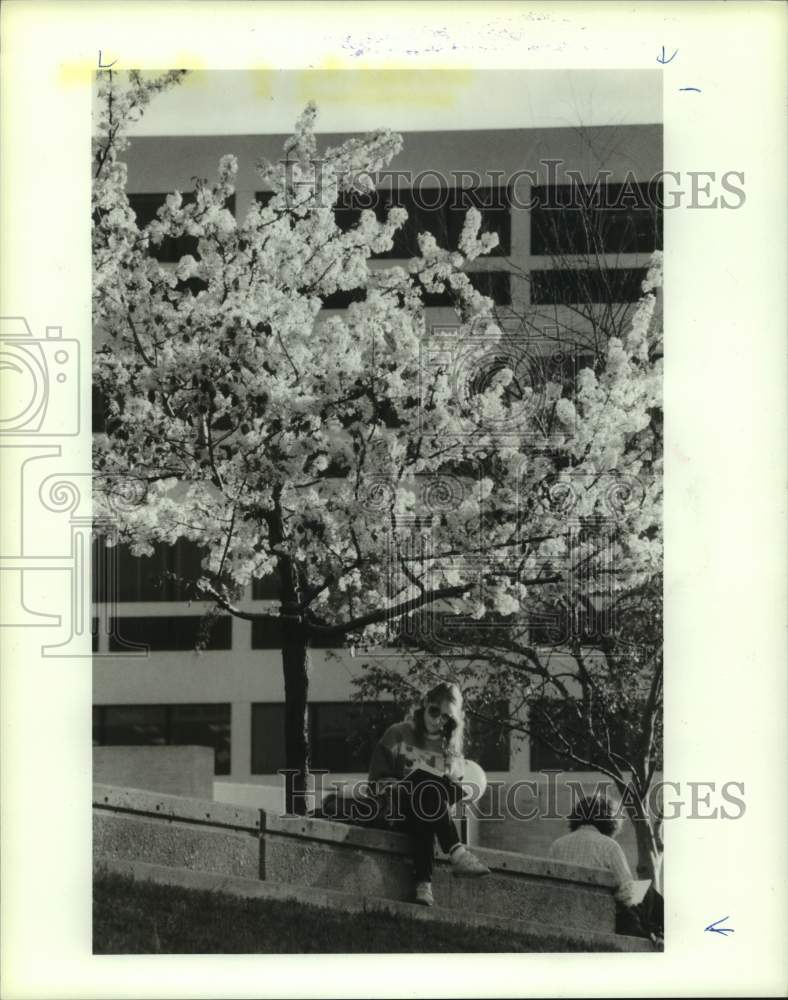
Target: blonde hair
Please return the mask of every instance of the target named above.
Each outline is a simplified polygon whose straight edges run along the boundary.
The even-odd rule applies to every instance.
[[[419,702],[415,707],[413,713],[413,722],[416,734],[421,742],[426,738],[426,731],[424,721],[424,711],[430,704],[439,706],[448,702],[452,709],[452,714],[455,724],[450,734],[444,737],[444,750],[448,755],[463,756],[465,722],[463,708],[463,698],[461,690],[455,683],[441,682],[424,694]]]

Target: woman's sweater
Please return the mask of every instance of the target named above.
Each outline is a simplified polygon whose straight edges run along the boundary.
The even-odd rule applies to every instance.
[[[443,772],[452,772],[452,762],[457,761],[456,756],[445,753],[442,735],[431,736],[426,733],[420,739],[412,722],[404,721],[390,726],[383,735],[374,750],[370,763],[369,778],[370,783],[381,782],[385,784],[387,779],[402,780],[410,770],[419,765],[425,765]]]

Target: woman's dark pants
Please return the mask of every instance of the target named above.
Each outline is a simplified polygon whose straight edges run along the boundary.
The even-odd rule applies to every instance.
[[[405,780],[394,787],[392,804],[393,810],[388,816],[395,821],[395,828],[399,827],[408,833],[411,839],[415,881],[420,882],[431,882],[434,864],[434,843],[436,839],[442,851],[447,854],[461,842],[454,822],[451,817],[449,797],[446,788],[439,782],[421,782],[413,787]]]

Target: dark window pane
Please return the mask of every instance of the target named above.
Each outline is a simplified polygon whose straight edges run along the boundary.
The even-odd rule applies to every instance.
[[[265,599],[275,599],[279,597],[280,591],[280,581],[277,573],[270,573],[263,577],[254,579],[252,583],[252,598],[256,600]]]
[[[497,305],[511,305],[510,276],[509,272],[491,271],[469,273],[469,277],[473,286],[481,293],[491,298]]]
[[[166,745],[168,741],[167,734],[167,708],[162,705],[131,705],[127,706],[104,706],[103,745],[113,746],[118,745]]]
[[[167,237],[157,245],[150,244],[150,252],[160,263],[176,263],[185,255],[191,255],[198,259],[197,247],[198,238],[185,234],[179,237]],[[135,213],[138,227],[143,228],[156,218],[158,209],[165,203],[167,197],[166,193],[137,193],[128,195],[130,207]],[[194,192],[182,193],[183,205],[193,204],[195,200]],[[225,206],[231,213],[235,214],[235,195],[231,195]]]
[[[391,207],[403,207],[408,213],[408,219],[395,235],[391,251],[372,254],[374,258],[401,259],[419,256],[418,235],[425,231],[435,236],[441,246],[456,250],[467,212],[473,206],[482,214],[481,232],[496,232],[499,237],[499,245],[489,256],[501,256],[511,253],[511,211],[506,188],[484,187],[466,190],[453,188],[426,189],[416,192],[409,189],[377,190],[369,193],[341,192],[334,210],[336,223],[341,232],[347,232],[359,223],[362,209],[372,210],[379,221],[384,221]],[[511,301],[510,276],[507,272],[485,272],[468,273],[473,285],[499,305],[509,305]],[[324,309],[346,309],[352,303],[366,300],[365,289],[355,288],[322,295]],[[422,293],[426,307],[453,306],[455,299],[451,292]],[[260,204],[267,204],[273,193],[257,191],[255,197]]]
[[[508,771],[510,766],[510,745],[509,732],[503,722],[508,716],[508,704],[503,700],[487,706],[480,706],[479,713],[484,718],[468,713],[466,729],[466,757],[477,761],[485,771]]]
[[[491,298],[498,305],[511,305],[510,275],[508,272],[492,271],[466,273],[473,287],[483,294]],[[456,293],[450,290],[446,290],[439,292],[422,292],[422,299],[426,307],[451,307],[457,300]]]
[[[280,703],[257,703],[252,705],[252,749],[251,774],[273,774],[286,767],[284,736],[284,705]]]
[[[201,705],[170,705],[171,718],[170,725],[170,742],[174,745],[208,746],[215,750],[214,774],[225,775],[230,774],[230,704],[203,704]]]
[[[498,233],[500,243],[487,256],[493,257],[508,255],[511,251],[511,212],[507,190],[503,187],[482,187],[471,189],[453,189],[449,202],[448,231],[448,248],[456,251],[459,247],[459,240],[468,210],[473,207],[480,211],[482,219],[480,232]]]
[[[108,549],[103,539],[95,539],[93,551],[94,586],[94,601],[104,602],[112,599],[125,602],[148,601],[181,601],[195,596],[191,586],[202,574],[201,563],[206,551],[187,539],[179,539],[173,546],[155,542],[153,555],[144,557],[133,556],[128,545],[119,545]]]
[[[594,742],[589,735],[589,725],[584,713],[579,715],[574,704],[553,698],[545,698],[534,702],[529,708],[530,732],[531,770],[559,769],[569,771],[587,771],[595,768],[574,761],[566,755],[570,747],[581,759],[593,761],[597,753]],[[610,706],[606,714],[595,711],[590,721],[591,727],[604,747],[609,736],[612,751],[626,757],[638,753],[642,708],[636,702],[627,706],[623,703],[614,709]],[[661,769],[661,758],[656,762]]]
[[[342,192],[335,208],[335,218],[339,228],[345,233],[358,224],[363,209],[373,209],[378,220],[384,221],[391,207],[402,207],[408,212],[408,219],[395,234],[391,250],[373,254],[377,258],[400,259],[418,256],[419,250],[417,237],[420,232],[431,232],[441,245],[445,246],[448,238],[447,194],[445,190],[425,191],[420,196],[408,189],[393,191],[380,190],[365,194]]]
[[[662,184],[649,182],[634,184],[601,184],[595,187],[571,185],[537,186],[531,190],[535,203],[531,213],[531,251],[534,255],[651,252],[662,247]]]
[[[364,773],[368,771],[372,751],[386,728],[399,718],[399,710],[395,704],[385,702],[365,704],[350,702],[344,703],[318,703],[311,706],[311,732],[313,767],[339,773]]]
[[[311,648],[316,649],[339,649],[347,647],[347,641],[345,637],[337,634],[325,636],[319,635],[311,636],[310,643]]]
[[[200,705],[159,705],[93,706],[93,744],[112,746],[137,745],[188,745],[213,747],[215,751],[214,774],[230,774],[230,704],[204,704]]]
[[[473,287],[493,300],[497,305],[510,305],[511,301],[510,272],[485,271],[481,272],[466,272]],[[323,296],[323,307],[327,309],[343,309],[348,307],[351,302],[364,301],[367,293],[364,289],[353,289],[351,290],[342,290]],[[452,307],[457,300],[456,294],[451,290],[436,292],[422,290],[422,300],[426,308]]]
[[[255,620],[252,623],[252,649],[281,649],[283,641],[281,621]],[[310,639],[310,646],[314,649],[339,649],[347,644],[343,636],[333,636],[327,637],[315,636]]]
[[[126,617],[113,619],[109,647],[112,653],[126,648],[122,642],[144,644],[152,651],[182,651],[195,650],[205,628],[202,616]],[[227,650],[231,648],[231,617],[222,616],[207,622],[207,639],[200,646],[207,650]]]
[[[531,737],[530,741],[531,769],[535,771],[553,769],[572,771],[588,770],[560,751],[566,749],[561,737],[565,738],[577,754],[586,759],[590,748],[588,738],[584,731],[584,726],[571,705],[550,699],[534,703],[530,708],[530,721]],[[552,732],[551,723],[555,726],[560,736]],[[543,743],[541,737],[548,742]]]
[[[595,304],[636,302],[642,295],[642,283],[647,273],[645,268],[624,268],[603,270],[581,269],[562,269],[531,272],[531,300],[533,304],[571,304],[584,303]]]
[[[192,277],[185,280],[179,279],[175,287],[175,291],[179,293],[184,293],[187,291],[195,298],[199,293],[208,290],[208,282],[204,279],[197,277]]]
[[[92,385],[92,433],[104,433],[106,429],[106,414],[107,408],[105,396],[96,385]]]
[[[99,626],[99,618],[93,617],[91,622],[92,652],[97,653],[99,650],[99,636],[98,632]]]
[[[363,288],[357,288],[346,290],[338,290],[332,293],[322,295],[323,308],[328,309],[346,309],[351,303],[365,301],[366,297],[366,290]]]
[[[282,643],[282,632],[281,623],[278,621],[253,620],[252,625],[252,649],[281,649]]]
[[[93,746],[100,746],[104,744],[103,727],[104,710],[102,706],[92,706],[92,738]]]
[[[506,187],[487,187],[469,189],[451,187],[411,189],[380,189],[369,193],[340,192],[334,211],[336,223],[341,232],[348,232],[359,224],[362,210],[373,210],[378,221],[384,222],[391,207],[402,207],[408,212],[408,218],[395,235],[391,250],[372,254],[375,259],[405,259],[419,255],[418,235],[425,232],[434,235],[440,246],[456,251],[467,212],[471,207],[478,208],[482,217],[481,232],[497,232],[500,244],[489,255],[500,256],[511,253],[511,210]],[[255,192],[256,201],[266,205],[271,198],[271,192]]]

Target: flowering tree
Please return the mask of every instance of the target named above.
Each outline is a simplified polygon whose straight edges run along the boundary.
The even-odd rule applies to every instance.
[[[479,623],[455,616],[439,622],[434,614],[414,616],[401,641],[410,651],[408,670],[395,670],[382,660],[368,662],[357,687],[360,698],[386,693],[405,703],[427,684],[450,677],[462,687],[469,712],[516,738],[538,740],[562,762],[605,775],[616,786],[635,827],[641,877],[658,878],[662,851],[661,808],[653,791],[662,751],[662,449],[661,424],[662,334],[655,312],[661,276],[661,254],[656,253],[624,338],[607,337],[598,374],[590,367],[581,370],[569,393],[557,384],[546,389],[542,418],[543,440],[531,438],[530,462],[521,481],[518,514],[530,537],[521,550],[525,561],[521,572],[535,579],[522,606],[506,615],[490,613]]]
[[[95,436],[96,506],[101,514],[115,478],[132,476],[146,486],[138,504],[124,508],[118,532],[137,555],[149,554],[155,542],[196,541],[207,550],[196,592],[223,612],[280,629],[286,710],[287,809],[302,808],[308,766],[307,709],[310,644],[384,636],[392,621],[415,609],[451,599],[477,617],[518,606],[530,580],[495,572],[496,553],[509,563],[514,534],[502,512],[516,492],[520,455],[474,425],[470,440],[468,417],[530,423],[528,405],[508,416],[502,396],[506,373],[465,402],[458,400],[447,364],[423,364],[428,335],[422,292],[450,290],[458,313],[457,344],[468,331],[480,332],[490,346],[503,336],[492,320],[491,302],[475,290],[461,268],[495,245],[495,236],[480,233],[480,213],[469,211],[457,250],[442,249],[428,233],[419,238],[420,254],[405,267],[372,267],[371,255],[388,248],[406,213],[393,208],[382,223],[368,210],[348,232],[339,230],[332,210],[340,192],[370,189],[374,176],[400,150],[401,138],[384,130],[317,153],[314,107],[306,107],[279,163],[261,161],[257,170],[272,196],[266,205],[254,204],[240,224],[227,207],[238,165],[232,155],[221,158],[215,183],[197,180],[192,204],[173,191],[153,222],[141,229],[128,203],[123,153],[127,130],[154,94],[181,79],[177,71],[149,81],[136,72],[123,79],[111,71],[101,75],[94,159],[93,211],[95,382],[108,401],[107,433]],[[281,602],[277,613],[248,613],[236,605],[249,580],[271,573],[279,578]],[[183,257],[173,271],[158,263],[154,252],[163,239],[186,234],[197,239],[197,255]],[[363,293],[342,315],[325,315],[323,302],[334,293],[354,290]],[[479,536],[468,535],[471,520],[485,528],[483,566]],[[448,487],[454,505],[444,510],[438,502]],[[497,467],[498,494],[486,464]],[[422,514],[436,496],[426,527]]]
[[[112,482],[132,476],[145,487],[137,504],[123,506],[118,532],[138,556],[184,537],[206,551],[195,594],[211,601],[218,612],[264,623],[280,634],[285,694],[286,807],[302,810],[309,763],[307,715],[310,646],[387,642],[414,611],[444,607],[477,627],[493,627],[543,603],[546,586],[565,583],[577,559],[594,566],[599,546],[587,526],[610,492],[610,476],[625,471],[645,487],[639,502],[622,511],[615,537],[617,571],[631,588],[653,574],[660,544],[642,526],[654,520],[658,491],[645,474],[659,459],[631,451],[649,426],[659,376],[647,373],[652,294],[644,300],[628,341],[611,340],[604,375],[583,371],[576,393],[507,395],[515,372],[498,360],[517,353],[495,320],[492,302],[476,291],[462,268],[495,246],[496,236],[480,232],[480,213],[469,210],[456,248],[441,247],[429,233],[419,236],[419,254],[405,266],[383,266],[371,257],[388,249],[406,213],[393,207],[382,221],[368,210],[345,232],[337,226],[333,208],[340,195],[367,191],[400,148],[401,138],[384,130],[317,152],[314,106],[307,106],[277,163],[261,160],[257,169],[271,200],[254,204],[240,224],[227,207],[238,165],[232,155],[221,158],[215,183],[197,179],[191,204],[174,191],[149,226],[140,228],[128,202],[123,154],[127,129],[155,93],[179,81],[177,71],[151,80],[133,72],[123,81],[111,71],[102,75],[95,146],[93,207],[95,382],[109,403],[106,433],[95,436],[96,507],[112,515]],[[248,612],[237,605],[249,580],[269,574],[278,577],[281,603],[275,612]],[[449,337],[433,335],[425,320],[424,292],[445,292],[454,302],[458,323]],[[195,237],[197,250],[169,270],[155,258],[162,239]],[[565,482],[583,483],[572,509],[587,529],[567,541]],[[338,292],[356,298],[342,314],[329,314],[324,306]]]

